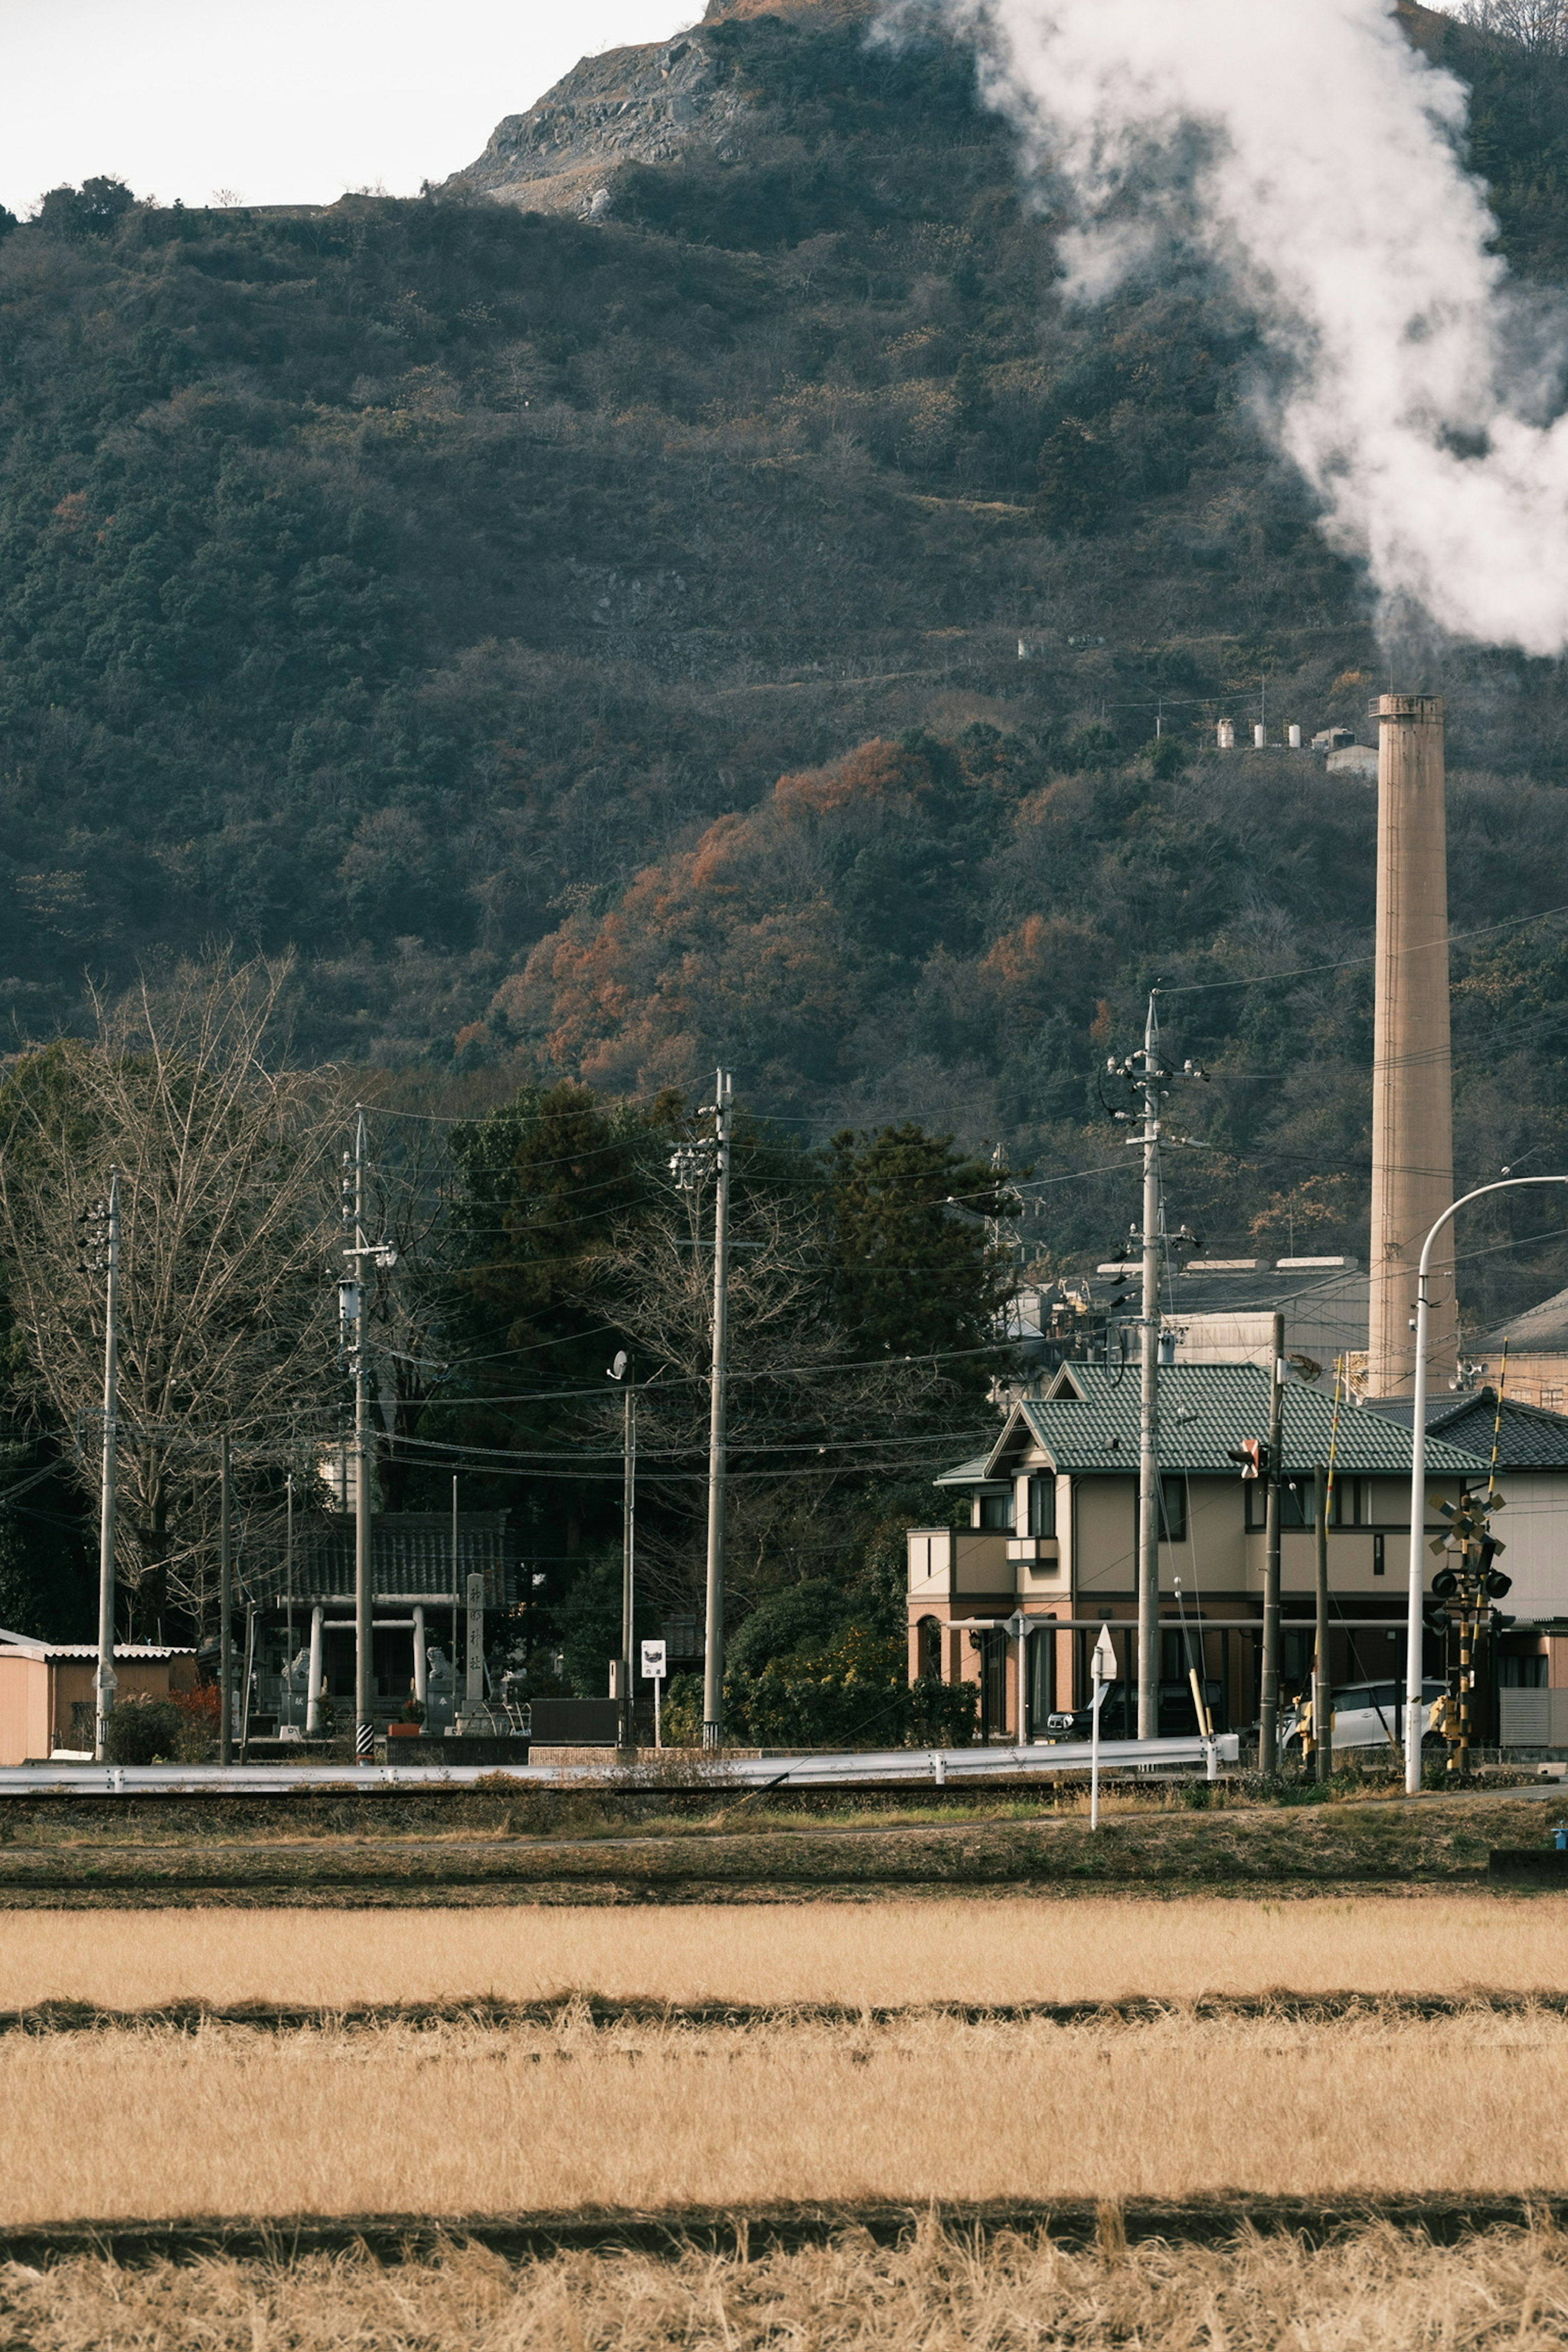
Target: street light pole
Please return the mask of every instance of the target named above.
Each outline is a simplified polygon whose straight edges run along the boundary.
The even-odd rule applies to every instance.
[[[1421,1705],[1423,1676],[1426,1423],[1429,1308],[1428,1288],[1432,1252],[1439,1234],[1462,1208],[1479,1198],[1500,1191],[1533,1185],[1568,1183],[1568,1174],[1507,1179],[1478,1188],[1446,1208],[1428,1232],[1421,1250],[1417,1279],[1413,1407],[1405,1738],[1406,1793],[1412,1797],[1419,1793],[1421,1775]]]

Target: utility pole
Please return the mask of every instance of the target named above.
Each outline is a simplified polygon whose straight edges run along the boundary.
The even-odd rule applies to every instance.
[[[353,1177],[354,1265],[357,1287],[354,1349],[355,1570],[355,1761],[368,1761],[373,1754],[374,1717],[372,1601],[370,1368],[366,1343],[364,1193],[366,1152],[366,1127],[363,1108],[357,1115]]]
[[[102,1205],[105,1288],[105,1343],[100,1500],[100,1588],[97,1670],[95,1679],[95,1761],[104,1761],[108,1718],[113,1708],[118,1685],[114,1667],[114,1628],[116,1587],[117,1437],[120,1238],[119,1170],[110,1169],[108,1201]]]
[[[231,1461],[229,1434],[226,1430],[220,1440],[219,1658],[220,1691],[220,1764],[226,1767],[233,1762],[233,1675],[231,1502]]]
[[[1282,1313],[1272,1318],[1266,1518],[1266,1548],[1263,1612],[1258,1769],[1272,1775],[1279,1764],[1279,1703],[1280,1645],[1281,1507],[1284,1322]]]
[[[1161,1066],[1156,984],[1150,992],[1142,1051],[1106,1064],[1110,1076],[1128,1081],[1141,1100],[1141,1132],[1131,1139],[1142,1150],[1140,1435],[1137,1584],[1138,1621],[1137,1737],[1142,1739],[1157,1738],[1160,1670],[1159,1598],[1160,1484],[1159,1459],[1159,1374],[1161,1253],[1166,1243],[1161,1171],[1161,1107],[1166,1085],[1176,1074]],[[1189,1059],[1179,1073],[1183,1078],[1203,1080],[1207,1073]],[[1131,1114],[1118,1110],[1112,1116],[1124,1120]]]
[[[623,1402],[623,1537],[620,1684],[620,1744],[628,1749],[636,1745],[634,1663],[637,1406],[634,1361],[624,1350],[617,1354],[612,1376],[626,1382]]]
[[[727,1334],[729,1221],[731,1120],[731,1076],[721,1069],[716,1073],[715,1101],[699,1114],[715,1119],[713,1136],[676,1149],[668,1163],[679,1191],[698,1191],[710,1164],[715,1178],[713,1293],[711,1325],[710,1405],[708,1490],[704,1694],[702,1739],[705,1748],[721,1745],[724,1616]]]
[[[730,1074],[721,1070],[716,1075],[714,1157],[716,1175],[705,1630],[703,1746],[717,1749],[722,1743],[725,1539],[728,1264],[731,1084]]]
[[[285,1564],[286,1633],[285,1644],[285,1689],[288,1726],[294,1727],[293,1574],[293,1530],[294,1475],[290,1470],[286,1475],[286,1534]]]
[[[372,1543],[374,1482],[367,1291],[370,1260],[375,1268],[387,1271],[396,1264],[396,1251],[383,1242],[369,1244],[366,1239],[367,1129],[363,1108],[357,1112],[354,1152],[351,1160],[345,1153],[342,1214],[345,1227],[352,1225],[354,1241],[342,1251],[350,1270],[340,1289],[342,1324],[346,1338],[352,1329],[351,1354],[354,1388],[355,1633],[355,1760],[369,1762],[374,1747],[373,1599]]]
[[[1311,1697],[1311,1724],[1315,1779],[1322,1783],[1332,1778],[1331,1715],[1329,1667],[1329,1617],[1328,1523],[1331,1496],[1330,1470],[1321,1464],[1315,1469],[1315,1640]]]
[[[1162,1237],[1157,1000],[1152,990],[1147,1012],[1141,1087],[1143,1100],[1139,1510],[1138,1577],[1138,1671],[1137,1736],[1141,1740],[1158,1738],[1159,1629],[1158,1617],[1159,1470],[1158,1449],[1159,1253]]]

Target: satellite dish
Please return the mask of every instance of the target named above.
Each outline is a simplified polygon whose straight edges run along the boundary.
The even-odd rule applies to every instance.
[[[617,1381],[623,1378],[627,1369],[630,1360],[627,1352],[624,1349],[617,1352],[608,1376]]]

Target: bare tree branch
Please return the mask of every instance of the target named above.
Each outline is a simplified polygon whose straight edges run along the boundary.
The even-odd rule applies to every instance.
[[[120,1573],[134,1619],[146,1625],[171,1606],[205,1617],[216,1511],[216,1442],[226,1427],[234,1442],[247,1518],[262,1514],[286,1459],[331,1430],[339,1404],[335,1322],[335,1174],[347,1102],[336,1072],[276,1070],[265,1057],[289,965],[223,961],[206,967],[183,966],[163,987],[144,983],[119,1003],[95,997],[96,1037],[49,1047],[21,1064],[0,1096],[0,1239],[7,1254],[10,1301],[27,1355],[35,1412],[56,1422],[85,1488],[95,1488],[102,1358],[101,1285],[84,1259],[80,1223],[113,1164],[121,1169],[121,1263]]]

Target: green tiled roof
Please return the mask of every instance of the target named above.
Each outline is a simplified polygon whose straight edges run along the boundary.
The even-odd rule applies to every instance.
[[[1239,1475],[1227,1454],[1246,1439],[1268,1437],[1270,1381],[1264,1369],[1249,1363],[1165,1366],[1160,1370],[1159,1460],[1167,1470]],[[987,1461],[994,1465],[1020,1418],[1063,1472],[1136,1475],[1139,1454],[1139,1382],[1134,1368],[1115,1378],[1104,1366],[1075,1364],[1063,1368],[1057,1385],[1079,1391],[1021,1404]],[[1344,1473],[1409,1473],[1411,1432],[1381,1414],[1350,1404],[1339,1412],[1336,1466]],[[1307,1387],[1289,1386],[1283,1399],[1284,1468],[1300,1473],[1328,1460],[1332,1418],[1332,1399]],[[1470,1474],[1485,1466],[1485,1456],[1472,1445],[1429,1434],[1426,1468],[1434,1476]]]
[[[940,1475],[933,1483],[939,1486],[965,1486],[986,1482],[989,1454],[982,1454],[966,1461]]]
[[[1568,1416],[1504,1398],[1498,1454],[1500,1469],[1568,1469]],[[1497,1409],[1495,1394],[1488,1391],[1458,1397],[1447,1394],[1429,1402],[1427,1419],[1430,1444],[1434,1435],[1489,1463]],[[1412,1408],[1408,1400],[1381,1401],[1371,1410],[1409,1426]]]

